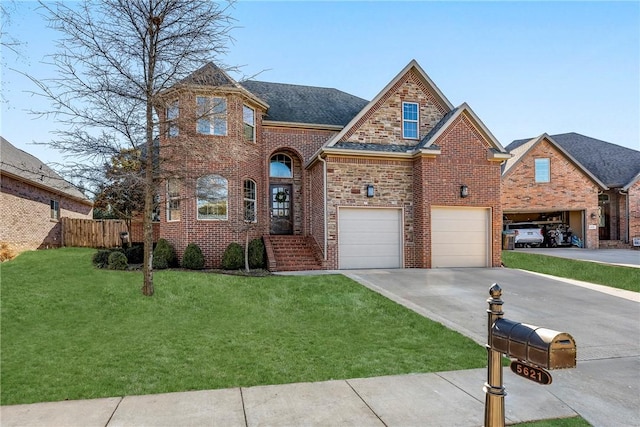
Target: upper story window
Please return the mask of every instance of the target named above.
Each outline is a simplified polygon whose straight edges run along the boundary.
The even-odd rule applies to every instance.
[[[50,202],[50,216],[52,220],[56,220],[56,221],[60,219],[60,211],[59,202],[56,200],[51,199]]]
[[[286,155],[282,154],[277,154],[271,157],[270,166],[270,177],[285,178],[293,178],[292,163],[291,158]]]
[[[256,183],[252,180],[244,180],[244,220],[248,222],[257,222],[256,207]]]
[[[209,175],[198,178],[196,187],[197,199],[197,220],[227,220],[228,192],[228,181],[224,177],[217,175]]]
[[[255,141],[255,110],[243,104],[243,125],[244,137],[246,141],[251,141],[251,142]]]
[[[408,139],[418,139],[419,108],[418,103],[402,102],[402,114],[403,138]]]
[[[173,137],[178,136],[179,130],[177,120],[179,116],[179,109],[178,100],[174,100],[176,101],[171,102],[167,108],[166,113],[166,118],[168,126],[168,130],[167,132],[169,137]]]
[[[181,219],[180,214],[180,194],[179,181],[173,178],[168,180],[167,181],[167,193],[166,198],[167,206],[166,211],[167,221],[178,221]]]
[[[225,136],[227,133],[227,102],[225,98],[219,97],[214,97],[196,96],[197,110],[197,132],[201,134]]]
[[[537,158],[534,160],[535,168],[535,182],[550,182],[550,158]]]

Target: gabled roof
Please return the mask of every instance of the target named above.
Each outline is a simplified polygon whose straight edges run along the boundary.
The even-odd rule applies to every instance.
[[[355,116],[351,120],[344,128],[344,129],[328,141],[324,146],[331,147],[338,143],[343,143],[344,136],[377,104],[402,78],[413,70],[422,78],[425,84],[434,96],[436,101],[445,112],[445,114],[454,108],[450,102],[414,59],[407,64],[378,94],[374,99],[370,102]]]
[[[577,167],[581,171],[598,185],[604,189],[607,189],[607,185],[603,182],[562,146],[552,137],[545,133],[535,138],[532,138],[528,140],[521,140],[515,141],[508,145],[507,149],[512,154],[512,158],[508,160],[504,165],[502,174],[505,175],[515,168],[516,165],[520,163],[533,148],[543,141],[546,141],[550,144]]]
[[[9,175],[38,187],[47,189],[50,191],[64,195],[92,206],[92,202],[76,187],[72,184],[68,182],[45,164],[31,154],[17,148],[0,136],[0,171],[4,174]]]
[[[414,145],[411,146],[396,144],[355,143],[342,141],[337,142],[326,149],[340,149],[386,153],[405,153],[413,155],[421,152],[439,154],[440,148],[436,144],[438,138],[446,132],[446,131],[461,115],[465,114],[472,122],[479,131],[484,136],[491,146],[491,150],[490,158],[497,160],[504,160],[510,157],[508,153],[467,104],[464,103],[458,107],[454,108],[445,115],[424,138]]]
[[[240,83],[243,87],[269,104],[265,120],[276,122],[338,126],[342,127],[346,124],[367,105],[368,101],[333,88],[328,88],[248,80]]]
[[[629,184],[640,171],[640,151],[634,150],[576,133],[567,133],[550,136],[554,143],[575,160],[585,170],[603,184],[604,188],[621,188]],[[531,140],[515,140],[506,148],[514,154],[523,145]]]
[[[180,81],[174,88],[194,86],[201,87],[222,88],[226,90],[239,91],[252,100],[266,109],[270,106],[262,99],[250,92],[232,78],[222,69],[213,63],[209,62]],[[172,90],[170,89],[168,93]]]
[[[227,86],[238,87],[238,83],[233,79],[222,69],[213,63],[209,62],[180,81],[180,84],[206,86],[213,86],[217,87],[222,86]]]

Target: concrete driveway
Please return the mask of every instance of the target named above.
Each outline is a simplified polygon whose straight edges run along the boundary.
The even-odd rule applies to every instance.
[[[623,291],[612,294],[601,292],[599,286],[577,286],[571,283],[518,270],[504,269],[404,269],[400,270],[366,270],[340,271],[345,275],[403,305],[469,337],[484,345],[487,339],[487,306],[488,290],[494,282],[502,286],[505,318],[570,333],[576,341],[578,350],[578,363],[575,369],[550,371],[554,379],[548,390],[595,426],[640,426],[640,306],[637,293]],[[504,375],[514,376],[519,381],[528,381],[512,374],[506,367]],[[483,384],[478,384],[480,392]]]

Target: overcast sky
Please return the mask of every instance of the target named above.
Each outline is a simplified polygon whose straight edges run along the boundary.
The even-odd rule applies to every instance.
[[[466,102],[505,147],[513,140],[541,135],[575,132],[638,150],[640,146],[640,3],[636,1],[620,2],[389,2],[367,1],[319,2],[286,1],[273,2],[240,0],[231,13],[237,21],[228,55],[216,60],[229,66],[243,66],[237,79],[259,73],[258,80],[335,88],[370,100],[414,58],[454,106]],[[42,101],[24,92],[35,89],[29,81],[8,68],[16,68],[43,79],[52,71],[40,61],[53,50],[57,34],[48,29],[37,11],[35,2],[17,2],[8,31],[24,44],[21,58],[3,48],[2,67],[3,101],[0,134],[16,146],[47,162],[61,161],[61,154],[46,147],[35,146],[32,142],[48,142],[56,125],[55,121],[32,117],[25,111]]]

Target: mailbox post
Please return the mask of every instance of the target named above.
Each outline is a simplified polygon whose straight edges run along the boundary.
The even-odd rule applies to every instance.
[[[486,395],[484,427],[505,427],[505,409],[504,398],[506,394],[503,384],[502,368],[501,359],[503,354],[513,359],[511,369],[518,375],[542,384],[551,384],[551,375],[544,369],[557,369],[574,368],[576,364],[576,343],[570,334],[549,329],[512,321],[504,318],[502,308],[503,302],[501,298],[502,290],[498,284],[493,284],[489,291],[491,297],[486,301],[489,305],[488,314],[488,342],[486,346],[488,354],[488,363],[487,380],[484,389]]]
[[[504,398],[506,394],[503,384],[503,380],[501,360],[502,354],[492,348],[491,342],[492,328],[495,322],[503,318],[503,313],[502,309],[503,301],[501,298],[502,290],[498,284],[493,284],[489,291],[491,297],[486,301],[489,305],[488,314],[488,333],[489,341],[486,346],[488,355],[488,362],[487,381],[483,389],[485,393],[485,412],[484,427],[505,427],[505,409]]]

